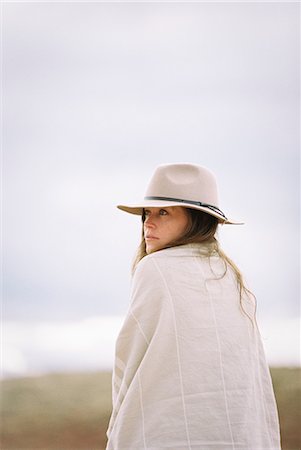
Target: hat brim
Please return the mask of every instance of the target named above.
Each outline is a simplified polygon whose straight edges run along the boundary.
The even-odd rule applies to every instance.
[[[143,209],[149,207],[159,207],[157,208],[180,206],[193,209],[199,210],[209,214],[219,219],[219,223],[226,224],[241,225],[245,222],[229,219],[231,218],[226,218],[214,211],[206,207],[202,206],[193,205],[189,203],[154,200],[144,200],[140,203],[135,205],[117,205],[117,208],[125,212],[136,215],[142,215]]]

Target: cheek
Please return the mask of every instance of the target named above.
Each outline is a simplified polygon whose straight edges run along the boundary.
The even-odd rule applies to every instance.
[[[174,236],[178,237],[182,235],[186,230],[188,226],[188,220],[186,217],[182,219],[184,220],[178,221],[172,225],[171,230],[170,230]]]
[[[181,221],[179,229],[183,232],[184,231],[188,228],[189,222],[189,221],[188,217],[184,216]]]

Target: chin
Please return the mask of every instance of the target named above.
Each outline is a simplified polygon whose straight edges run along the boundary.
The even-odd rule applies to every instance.
[[[146,253],[148,254],[152,253],[161,249],[162,247],[158,245],[159,246],[153,245],[155,246],[150,245],[152,246],[147,246],[146,249]]]
[[[146,247],[146,253],[149,254],[155,251],[155,249],[150,247]]]

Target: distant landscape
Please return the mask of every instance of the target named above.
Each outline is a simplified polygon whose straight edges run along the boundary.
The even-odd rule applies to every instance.
[[[106,431],[111,410],[111,373],[107,372],[90,373],[53,374],[36,377],[2,380],[1,385],[1,450],[32,450],[36,449],[45,450],[104,450],[106,443]],[[301,450],[301,384],[301,368],[272,368],[271,372],[278,405],[281,428],[283,450]]]

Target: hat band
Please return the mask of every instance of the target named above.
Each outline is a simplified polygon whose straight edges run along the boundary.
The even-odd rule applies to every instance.
[[[227,220],[227,218],[223,212],[217,207],[212,205],[196,201],[186,200],[176,198],[162,197],[152,196],[151,196],[144,197],[144,200],[156,200],[169,201],[173,201],[182,203],[186,203],[199,206],[205,207],[219,214],[225,219]]]

